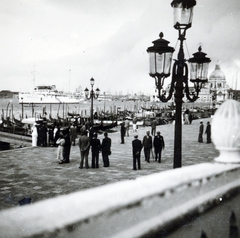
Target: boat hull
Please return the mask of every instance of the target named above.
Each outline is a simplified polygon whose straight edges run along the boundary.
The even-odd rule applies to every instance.
[[[73,98],[66,96],[46,95],[39,95],[19,93],[19,103],[22,104],[22,103],[25,104],[57,104],[61,103],[70,104],[77,104],[82,100],[80,99]]]

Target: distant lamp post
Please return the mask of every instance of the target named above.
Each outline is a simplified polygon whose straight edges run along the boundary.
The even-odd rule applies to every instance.
[[[197,101],[200,90],[207,81],[208,66],[211,60],[207,58],[205,53],[203,53],[201,47],[199,47],[198,52],[192,55],[194,56],[188,60],[190,67],[190,80],[194,85],[195,91],[190,93],[188,83],[188,68],[184,54],[183,43],[185,39],[186,31],[192,24],[193,8],[196,4],[196,0],[174,0],[171,4],[174,9],[174,28],[178,30],[179,35],[178,39],[180,42],[180,47],[177,58],[174,62],[172,70],[172,78],[168,96],[164,90],[163,92],[164,79],[170,76],[172,57],[174,50],[172,47],[168,46],[169,42],[163,39],[163,33],[160,33],[160,39],[153,41],[153,45],[146,50],[148,51],[150,60],[150,70],[149,75],[155,79],[156,88],[158,89],[158,97],[163,102],[167,102],[174,96],[176,106],[175,121],[174,155],[174,168],[178,168],[182,166],[182,106],[184,93],[189,101],[192,102]]]
[[[23,118],[24,115],[24,108],[23,101],[23,97],[21,97],[22,111],[22,120],[24,117]]]
[[[93,126],[93,99],[97,99],[100,93],[100,90],[97,88],[94,92],[93,88],[94,84],[95,81],[94,78],[91,78],[90,81],[91,89],[90,94],[89,96],[89,91],[87,87],[84,91],[85,92],[85,96],[87,99],[91,99],[91,107],[90,111],[91,123]]]

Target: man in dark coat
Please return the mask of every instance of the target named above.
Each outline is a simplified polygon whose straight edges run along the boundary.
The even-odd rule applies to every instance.
[[[64,159],[63,163],[70,163],[70,159],[68,158],[70,158],[71,142],[69,130],[69,128],[65,128],[63,133],[64,135],[65,142],[64,147],[64,149],[63,153]]]
[[[88,157],[90,145],[90,140],[88,136],[87,135],[87,131],[85,131],[84,130],[83,135],[80,136],[79,141],[79,145],[81,158],[80,163],[79,169],[82,169],[83,167],[84,159],[85,161],[85,166],[87,170],[89,168],[88,161]]]
[[[48,131],[47,124],[45,121],[42,126],[42,145],[43,147],[47,147],[47,133]]]
[[[161,155],[162,149],[166,148],[165,147],[165,144],[163,136],[160,135],[162,134],[158,131],[156,136],[154,137],[153,146],[154,144],[155,157],[155,161],[159,161],[157,162],[161,163]]]
[[[97,133],[95,133],[94,132],[93,137],[90,141],[90,143],[92,154],[92,168],[99,168],[99,153],[101,149],[101,143],[99,139],[97,137]]]
[[[138,135],[135,135],[134,138],[136,138],[132,141],[132,145],[133,161],[133,170],[136,170],[137,169],[136,164],[137,162],[138,166],[139,171],[141,168],[141,161],[140,163],[141,151],[143,146],[141,140],[138,139]]]
[[[146,161],[149,163],[150,163],[150,154],[152,147],[152,137],[150,135],[150,131],[147,131],[146,134],[143,139],[143,144],[142,142],[144,150],[145,160]]]
[[[121,137],[121,144],[124,144],[124,139],[126,131],[125,124],[126,123],[122,122],[120,131]]]
[[[211,127],[210,122],[207,122],[206,131],[205,132],[207,136],[207,143],[211,143]]]
[[[203,121],[200,121],[199,131],[198,142],[202,143],[203,141],[203,134],[204,128]]]
[[[106,132],[104,132],[104,137],[102,141],[102,151],[103,165],[104,163],[103,167],[109,167],[109,156],[111,153],[111,140],[108,136],[108,133]]]

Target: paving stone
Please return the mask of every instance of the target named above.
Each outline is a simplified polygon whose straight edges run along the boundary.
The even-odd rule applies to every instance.
[[[59,164],[56,158],[57,148],[53,147],[32,147],[8,151],[0,152],[0,158],[5,161],[1,164],[0,181],[0,210],[16,206],[18,206],[18,201],[25,197],[32,197],[32,203],[45,199],[69,193],[123,180],[139,178],[138,177],[173,169],[174,127],[172,124],[158,126],[157,129],[164,136],[166,147],[162,154],[162,163],[156,163],[152,157],[150,163],[145,163],[143,151],[141,155],[141,164],[142,170],[132,171],[132,153],[131,142],[133,139],[133,134],[130,130],[130,137],[125,137],[125,144],[120,144],[120,138],[119,127],[117,132],[108,134],[112,141],[112,154],[110,157],[110,167],[104,169],[101,153],[99,157],[99,169],[79,169],[80,155],[78,146],[72,146],[70,160],[70,164]],[[182,166],[186,166],[201,163],[213,161],[214,157],[218,157],[218,151],[215,149],[213,144],[199,143],[197,141],[199,124],[199,120],[194,120],[192,125],[183,125],[182,130]],[[139,139],[142,139],[146,132],[151,127],[140,127],[138,130]],[[91,166],[91,153],[88,160]],[[210,121],[210,119],[203,119],[206,126],[206,121]],[[99,135],[101,141],[104,135]]]

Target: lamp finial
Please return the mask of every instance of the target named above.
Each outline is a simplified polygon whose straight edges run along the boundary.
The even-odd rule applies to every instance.
[[[164,35],[163,32],[160,32],[159,37],[162,39]]]

